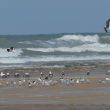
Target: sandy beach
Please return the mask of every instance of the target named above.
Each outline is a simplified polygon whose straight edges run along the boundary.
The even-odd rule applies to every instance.
[[[71,110],[100,110],[106,110],[110,109],[110,82],[106,80],[106,72],[109,70],[110,66],[104,65],[78,65],[74,66],[70,66],[55,68],[57,67],[35,68],[21,68],[1,69],[4,73],[9,72],[11,77],[7,78],[1,78],[0,81],[0,109],[5,110],[16,110],[14,109],[21,110]],[[47,76],[50,70],[53,74],[53,79],[51,80],[59,80],[61,76],[61,72],[65,70],[65,77],[66,79],[75,78],[75,80],[81,78],[79,77],[84,77],[89,80],[88,81],[81,83],[68,84],[64,84],[60,82],[50,85],[42,85],[38,83],[37,83],[33,86],[29,87],[26,81],[23,85],[18,85],[19,81],[23,80],[28,81],[28,80],[33,81],[38,81],[39,76],[40,78],[40,72],[43,71]],[[31,73],[29,79],[23,77],[23,73],[24,73],[27,72]],[[19,78],[15,78],[13,74],[17,72],[21,73]],[[92,73],[88,76],[85,74],[88,70]],[[16,85],[12,84],[12,82],[15,82],[16,80]]]

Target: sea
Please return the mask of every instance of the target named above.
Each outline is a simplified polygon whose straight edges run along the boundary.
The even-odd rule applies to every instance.
[[[58,64],[60,64],[60,62],[75,62],[90,61],[103,60],[110,61],[110,34],[102,33],[62,33],[58,34],[48,34],[28,35],[0,35],[0,68],[7,67],[31,67],[43,64],[51,64],[55,62],[56,66]],[[7,48],[10,48],[12,45],[14,48],[15,49],[11,52],[7,52]]]

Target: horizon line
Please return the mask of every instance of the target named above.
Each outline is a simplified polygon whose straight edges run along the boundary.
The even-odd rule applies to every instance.
[[[25,36],[30,35],[50,35],[55,34],[53,35],[57,34],[55,35],[60,34],[106,34],[105,32],[73,32],[75,33],[69,32],[70,33],[66,32],[65,33],[63,32],[61,33],[42,33],[36,34],[38,33],[34,34],[0,34],[0,36],[16,36],[25,35],[23,36],[27,35]],[[110,33],[107,33],[107,35],[108,34]]]

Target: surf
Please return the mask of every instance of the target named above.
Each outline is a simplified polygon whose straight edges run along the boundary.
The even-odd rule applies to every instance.
[[[5,48],[0,48],[0,58],[8,57],[6,58],[12,57],[16,57],[20,56],[23,52],[22,49],[16,49],[11,52],[7,52],[7,49]]]

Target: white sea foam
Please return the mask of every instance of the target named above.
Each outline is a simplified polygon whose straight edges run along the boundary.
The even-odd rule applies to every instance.
[[[34,57],[20,58],[2,58],[0,59],[0,63],[5,64],[22,64],[30,62],[35,62],[33,63],[38,62],[49,62],[56,61],[54,62],[59,61],[71,61],[86,60],[103,60],[110,59],[110,56],[108,55],[104,55],[98,56],[95,55],[91,56],[79,56],[81,57],[73,56],[46,56]]]
[[[99,36],[97,35],[85,35],[87,36],[81,35],[65,35],[63,36],[62,37],[48,40],[43,41],[45,40],[41,41],[43,40],[37,40],[27,41],[29,40],[19,42],[17,43],[23,44],[32,45],[36,45],[37,44],[39,46],[46,46],[46,47],[50,46],[50,47],[54,45],[54,46],[57,45],[59,46],[60,44],[60,46],[63,45],[61,46],[65,45],[65,42],[68,46],[71,41],[74,42],[76,41],[82,43],[80,42],[85,43],[98,43],[99,41]]]
[[[19,56],[23,53],[22,49],[16,49],[11,52],[7,52],[7,50],[2,48],[0,48],[0,58],[6,57],[10,58],[8,57],[15,57]]]
[[[97,35],[85,35],[87,36],[81,35],[65,35],[60,38],[57,38],[57,40],[71,41],[72,40],[86,42],[97,43],[99,39],[99,36]]]
[[[19,42],[17,43],[26,44],[32,44],[32,42],[30,41],[21,41],[23,42]]]
[[[73,47],[64,47],[50,48],[28,48],[26,49],[32,51],[45,52],[57,52],[55,51],[62,52],[84,52],[88,51],[95,52],[110,52],[110,44],[103,44],[96,43],[92,44],[86,44]]]

